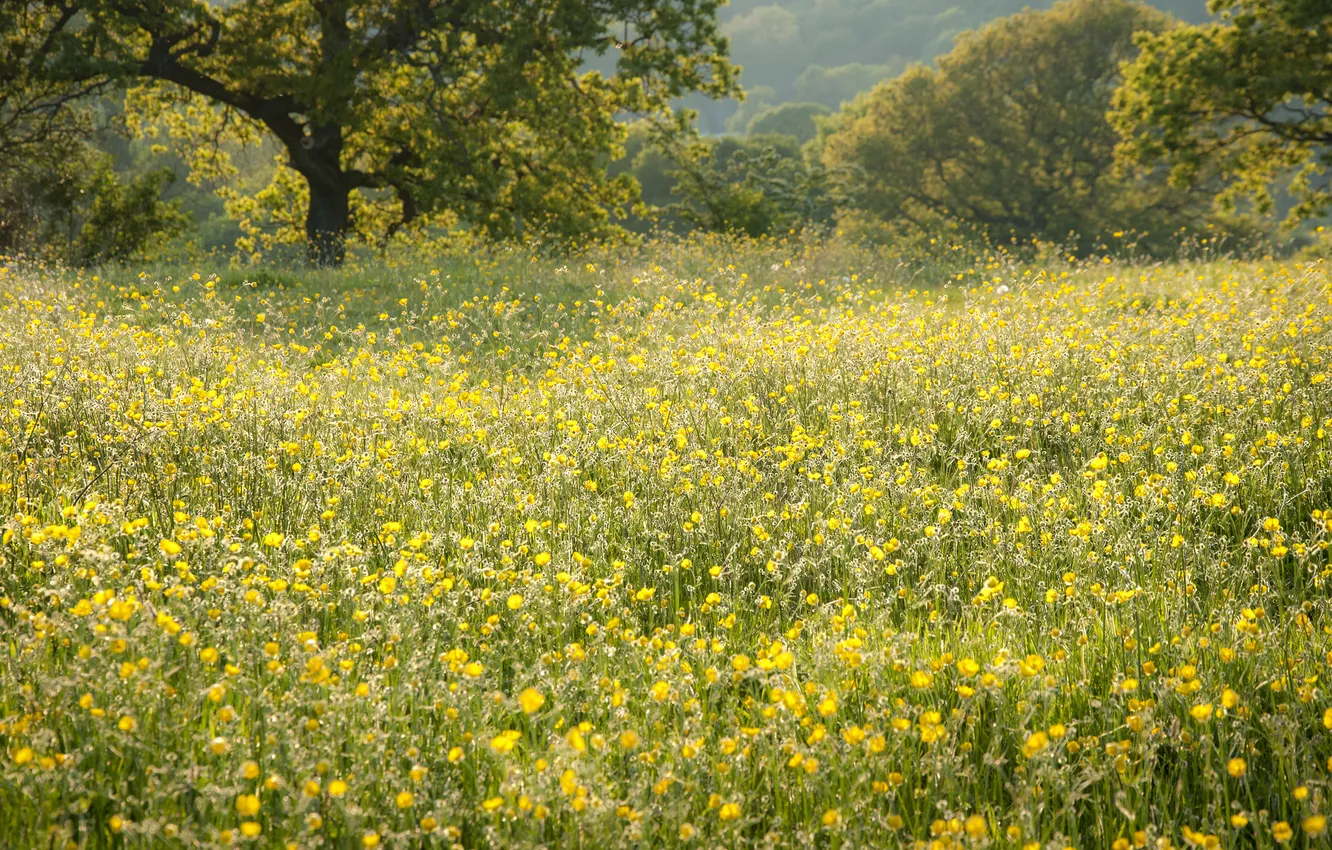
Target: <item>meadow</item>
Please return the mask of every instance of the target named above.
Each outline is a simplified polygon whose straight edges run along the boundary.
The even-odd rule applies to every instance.
[[[484,249],[429,264],[333,272],[253,272],[184,268],[79,274],[7,267],[0,278],[0,840],[4,848],[841,847],[1163,848],[1312,846],[1327,843],[1332,790],[1332,609],[1327,588],[1332,527],[1332,290],[1327,263],[1263,260],[1144,264],[964,256],[927,276],[865,250],[775,242],[745,247],[714,240],[553,262],[515,249]]]

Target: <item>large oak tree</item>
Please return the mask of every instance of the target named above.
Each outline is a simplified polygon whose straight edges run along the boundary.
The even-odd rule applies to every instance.
[[[187,142],[185,152],[199,177],[225,173],[229,140],[275,139],[284,153],[283,167],[300,176],[284,184],[305,200],[304,232],[313,262],[339,263],[348,231],[372,218],[387,232],[427,214],[450,212],[469,224],[495,233],[574,234],[596,227],[610,207],[630,199],[631,184],[606,178],[604,164],[623,138],[622,114],[667,115],[670,100],[692,92],[724,97],[737,87],[715,15],[722,0],[79,0],[22,0],[28,39],[41,77],[62,88],[106,81],[138,88],[130,103]],[[586,71],[590,60],[605,68],[613,58],[612,73]]]

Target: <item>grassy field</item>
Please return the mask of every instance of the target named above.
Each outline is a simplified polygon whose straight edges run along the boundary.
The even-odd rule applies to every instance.
[[[777,245],[739,249],[714,243],[555,262],[492,250],[426,267],[308,275],[166,270],[92,278],[8,269],[0,285],[0,847],[957,847],[1068,848],[1305,846],[1326,843],[1332,806],[1331,567],[1332,291],[1326,266],[1276,262],[1130,266],[1105,262],[1035,267],[979,256],[926,280],[870,252]]]

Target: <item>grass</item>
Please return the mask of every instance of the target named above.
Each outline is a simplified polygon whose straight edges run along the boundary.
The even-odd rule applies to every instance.
[[[892,258],[834,246],[690,244],[590,255],[565,264],[493,249],[428,265],[321,273],[155,269],[93,277],[10,269],[0,281],[0,516],[0,744],[0,844],[7,847],[874,846],[1063,848],[1310,845],[1326,842],[1332,751],[1328,545],[1332,540],[1330,281],[1321,263],[1025,264],[999,256],[960,258],[922,275]]]

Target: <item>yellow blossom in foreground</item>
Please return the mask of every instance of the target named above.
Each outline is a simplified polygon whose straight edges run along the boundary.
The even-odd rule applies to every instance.
[[[532,714],[540,710],[546,701],[545,696],[535,689],[530,687],[525,689],[519,694],[518,699],[520,706],[524,713],[528,714]]]

